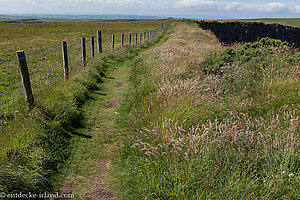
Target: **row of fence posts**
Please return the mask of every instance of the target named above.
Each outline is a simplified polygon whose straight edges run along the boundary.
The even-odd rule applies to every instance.
[[[19,61],[19,65],[21,77],[25,93],[25,99],[27,103],[29,109],[32,109],[34,106],[34,99],[30,80],[28,68],[26,60],[25,52],[23,51],[18,51],[17,54],[17,58]],[[62,44],[63,67],[64,69],[64,80],[68,80],[69,78],[69,68],[68,53],[67,42],[64,41]],[[165,22],[161,24],[162,25],[152,31],[148,32],[144,32],[144,41],[147,40],[154,38],[157,34],[165,28],[168,23],[170,19],[170,18]],[[82,37],[81,41],[82,47],[82,62],[83,66],[86,66],[87,62],[86,55],[86,39]],[[101,31],[97,31],[97,44],[98,54],[99,54],[103,53],[102,40],[102,35]],[[94,36],[91,36],[91,51],[92,59],[95,55],[95,46],[94,44],[95,40]],[[115,34],[112,34],[112,49],[115,50]],[[125,34],[121,34],[121,45],[123,48],[124,44],[124,40]],[[135,34],[135,45],[139,44],[138,43],[138,34],[136,32]],[[130,32],[129,37],[129,45],[133,44],[132,43],[132,35]],[[140,33],[140,40],[139,42],[142,43],[142,33]]]

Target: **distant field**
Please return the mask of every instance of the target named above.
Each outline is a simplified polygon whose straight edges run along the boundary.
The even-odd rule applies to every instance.
[[[134,19],[136,18],[130,19],[118,19],[120,18],[112,19],[72,19],[46,18],[32,18],[14,17],[0,16],[0,23],[45,23],[64,22],[120,22],[139,21],[150,21],[153,19]],[[157,20],[159,20],[158,18]]]
[[[149,31],[161,24],[163,21],[152,20],[154,21],[142,21],[120,22],[113,22],[107,23],[101,22],[71,22],[49,23],[27,24],[29,23],[11,23],[0,23],[0,62],[15,56],[17,50],[24,50],[25,52],[29,52],[55,45],[61,44],[64,41],[80,40],[81,37],[89,37],[96,34],[98,30],[101,30],[103,35],[103,46],[105,52],[110,46],[112,33],[116,33],[116,41],[119,46],[121,33],[135,33]],[[125,42],[127,42],[127,37],[125,37]]]
[[[268,23],[277,23],[285,25],[300,27],[300,18],[263,18],[259,19],[242,19],[237,21],[249,21],[253,22],[254,21]]]

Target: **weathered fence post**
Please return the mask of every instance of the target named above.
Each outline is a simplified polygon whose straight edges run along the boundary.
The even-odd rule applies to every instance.
[[[99,55],[101,53],[103,53],[102,44],[102,35],[101,31],[98,31],[97,33],[97,37],[98,51]]]
[[[135,45],[137,45],[138,38],[136,37],[138,37],[136,32],[135,34]]]
[[[115,34],[112,34],[112,49],[114,52],[115,44]]]
[[[82,38],[82,61],[84,66],[86,66],[86,49],[85,38]]]
[[[69,73],[68,60],[67,47],[67,43],[65,42],[63,42],[62,49],[63,60],[64,74],[64,80],[68,80],[69,78]]]
[[[144,32],[144,42],[146,39],[146,32]]]
[[[124,44],[124,34],[122,34],[121,37],[121,45],[123,48]]]
[[[131,45],[132,35],[130,32],[129,37],[129,45]]]
[[[91,36],[91,51],[92,57],[93,59],[95,55],[95,51],[94,48],[95,50],[94,40],[94,36]]]
[[[28,68],[24,51],[18,51],[17,53],[17,57],[19,61],[19,65],[21,77],[25,93],[25,98],[28,105],[28,108],[31,109],[34,107],[34,100],[32,92],[31,84],[29,76]]]
[[[140,33],[140,45],[142,42],[142,33]]]

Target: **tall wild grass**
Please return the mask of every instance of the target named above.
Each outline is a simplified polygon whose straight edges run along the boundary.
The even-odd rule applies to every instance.
[[[119,195],[124,199],[299,199],[300,174],[299,137],[300,81],[299,77],[300,57],[299,50],[291,48],[283,42],[266,38],[254,43],[247,43],[235,49],[222,47],[213,34],[202,30],[196,24],[180,22],[172,23],[168,41],[142,55],[131,75],[131,87],[120,109],[120,121],[131,133],[126,140],[120,159],[116,163],[116,176],[123,178],[117,184],[122,190]]]

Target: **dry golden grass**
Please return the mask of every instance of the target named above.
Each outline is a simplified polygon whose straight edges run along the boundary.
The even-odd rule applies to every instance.
[[[217,39],[212,33],[202,30],[195,24],[177,23],[173,23],[172,26],[176,26],[168,39],[165,43],[146,52],[143,56],[144,60],[140,65],[142,67],[148,70],[147,74],[152,83],[158,89],[153,94],[152,100],[149,102],[149,107],[159,115],[159,113],[171,113],[176,110],[183,110],[188,105],[196,105],[200,104],[204,97],[199,97],[199,92],[202,91],[204,86],[199,84],[204,77],[200,67],[205,58],[205,52],[216,49],[224,49]],[[167,116],[160,116],[159,118],[162,118]],[[155,109],[156,105],[159,109]]]

